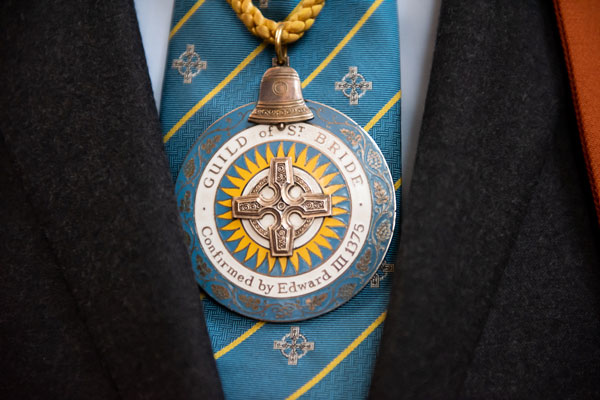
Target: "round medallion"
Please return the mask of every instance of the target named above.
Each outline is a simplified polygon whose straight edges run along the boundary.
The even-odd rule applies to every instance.
[[[281,129],[274,125],[259,125],[246,121],[255,103],[238,108],[218,120],[201,135],[186,158],[177,180],[176,189],[184,228],[198,282],[207,294],[223,305],[245,316],[266,321],[289,322],[318,316],[345,303],[365,286],[382,262],[391,240],[395,217],[395,195],[390,173],[380,151],[368,134],[348,117],[322,104],[306,101],[315,116],[311,121],[286,125]]]

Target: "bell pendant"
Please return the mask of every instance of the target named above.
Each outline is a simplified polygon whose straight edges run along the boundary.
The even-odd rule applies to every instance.
[[[302,94],[300,78],[296,70],[288,66],[274,66],[266,71],[261,80],[259,96],[256,108],[252,111],[248,119],[251,122],[262,124],[283,124],[306,121],[314,118],[313,114],[306,105]]]

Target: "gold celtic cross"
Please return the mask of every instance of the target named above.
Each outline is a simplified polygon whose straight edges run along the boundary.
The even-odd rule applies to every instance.
[[[271,214],[276,220],[268,228],[268,237],[271,255],[275,257],[292,255],[295,236],[295,229],[290,218],[295,214],[304,220],[320,217],[332,216],[331,196],[320,193],[312,193],[307,185],[303,185],[303,193],[294,197],[290,190],[297,184],[293,169],[291,157],[278,157],[272,159],[270,163],[267,186],[275,193],[269,197],[254,191],[246,195],[232,198],[232,214],[234,218],[254,220],[262,219],[267,214]]]

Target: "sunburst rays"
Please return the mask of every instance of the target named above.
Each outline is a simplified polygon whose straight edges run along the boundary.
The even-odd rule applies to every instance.
[[[298,274],[302,260],[311,269],[313,262],[313,257],[324,259],[323,250],[334,250],[330,241],[338,242],[341,238],[337,231],[347,225],[340,216],[349,212],[339,205],[348,200],[346,191],[340,191],[346,186],[339,179],[335,179],[339,172],[327,172],[331,164],[318,153],[313,156],[309,156],[309,145],[298,151],[295,142],[285,152],[283,143],[267,143],[262,155],[256,147],[253,152],[254,161],[244,154],[245,169],[234,164],[235,176],[229,173],[226,177],[233,187],[220,187],[221,191],[226,194],[225,199],[217,202],[228,210],[216,217],[224,221],[225,225],[219,229],[232,234],[225,240],[235,246],[232,253],[239,254],[246,263],[256,256],[256,263],[254,268],[258,269],[266,260],[269,274],[278,263],[283,276],[290,264]],[[317,233],[305,244],[295,249],[291,257],[272,257],[269,249],[255,242],[246,232],[240,219],[233,219],[231,211],[232,197],[241,196],[244,189],[252,177],[269,166],[273,157],[290,157],[294,166],[308,172],[319,184],[324,194],[331,195],[332,203],[332,217],[325,217]],[[275,154],[271,146],[276,147]]]

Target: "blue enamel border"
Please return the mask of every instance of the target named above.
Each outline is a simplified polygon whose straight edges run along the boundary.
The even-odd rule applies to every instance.
[[[191,254],[196,280],[208,295],[230,310],[251,318],[272,322],[291,322],[315,317],[339,307],[359,292],[367,284],[382,262],[392,239],[394,229],[396,205],[392,178],[384,157],[373,139],[357,124],[344,114],[319,103],[307,100],[306,103],[316,117],[307,122],[326,129],[352,149],[363,166],[369,182],[373,204],[371,227],[364,245],[354,262],[338,279],[322,289],[304,296],[280,299],[258,296],[232,284],[212,267],[199,242],[194,219],[194,207],[197,188],[202,169],[220,147],[235,134],[254,125],[246,120],[255,106],[254,102],[238,108],[220,118],[199,137],[184,160],[176,182],[176,195],[187,245]]]

